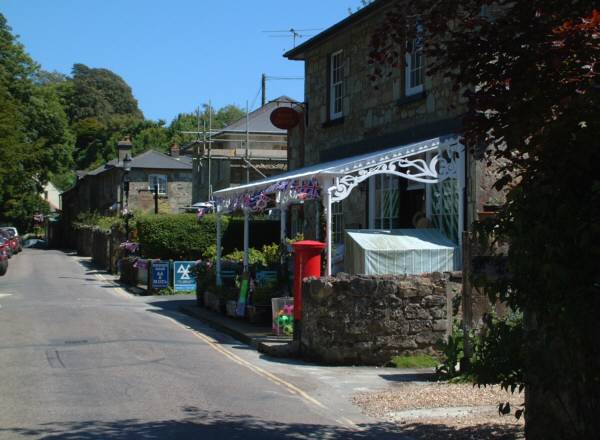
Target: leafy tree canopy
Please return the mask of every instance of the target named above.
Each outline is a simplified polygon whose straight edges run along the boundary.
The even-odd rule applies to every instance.
[[[132,90],[122,78],[108,69],[96,68],[90,68],[82,64],[74,64],[72,71],[72,92],[68,98],[70,119],[75,122],[92,117],[104,119],[113,115],[130,115],[142,119],[144,114],[139,110],[137,101],[133,96]]]
[[[524,380],[531,397],[527,403],[538,402],[537,410],[547,411],[527,419],[527,436],[532,438],[593,439],[600,433],[600,378],[600,352],[596,322],[600,309],[600,274],[597,263],[600,259],[600,150],[597,137],[600,127],[600,14],[588,0],[463,0],[423,0],[419,2],[397,1],[372,39],[371,62],[374,80],[381,77],[389,66],[400,66],[406,42],[414,38],[418,22],[422,25],[429,74],[442,74],[458,93],[464,90],[467,108],[464,120],[463,141],[471,150],[484,150],[489,160],[503,165],[504,173],[495,186],[507,192],[507,202],[498,218],[489,223],[489,239],[504,240],[508,243],[508,273],[501,280],[489,283],[486,289],[492,296],[525,313],[528,323],[525,340],[518,342],[525,346],[524,375],[511,380]]]

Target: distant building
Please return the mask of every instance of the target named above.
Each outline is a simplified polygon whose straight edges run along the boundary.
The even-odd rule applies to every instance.
[[[217,190],[243,184],[287,171],[287,130],[275,127],[270,120],[270,113],[279,106],[290,106],[294,101],[283,95],[248,114],[248,122],[246,116],[226,127],[213,132],[206,140],[195,141],[181,148],[181,155],[194,160],[193,175],[193,203],[210,200],[210,194]],[[246,153],[246,143],[249,149]]]
[[[48,182],[44,187],[41,195],[43,199],[48,203],[51,212],[61,211],[61,193],[59,189],[50,182]]]
[[[159,212],[179,213],[191,204],[192,184],[192,158],[177,155],[176,148],[172,148],[172,157],[151,149],[131,159],[132,144],[128,141],[120,141],[119,146],[119,157],[94,170],[87,172],[77,172],[78,178],[75,186],[62,194],[62,205],[65,218],[70,222],[81,212],[96,212],[100,214],[109,214],[118,212],[127,205],[130,211],[152,212],[154,208],[154,186],[158,185]],[[125,158],[130,159],[130,171],[126,173],[124,169]],[[128,182],[128,200],[125,196],[127,182]]]

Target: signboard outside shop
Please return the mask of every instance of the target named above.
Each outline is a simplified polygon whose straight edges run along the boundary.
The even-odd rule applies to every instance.
[[[152,264],[151,276],[152,280],[152,288],[157,290],[167,288],[169,285],[169,261],[153,261]]]
[[[193,269],[196,263],[192,261],[179,261],[174,263],[173,272],[174,270],[174,291],[196,291],[196,279],[193,272]]]

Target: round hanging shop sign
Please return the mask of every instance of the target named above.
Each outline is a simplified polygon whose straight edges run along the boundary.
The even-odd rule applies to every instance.
[[[300,115],[297,111],[290,107],[278,107],[271,113],[270,118],[271,121],[274,126],[281,129],[290,129],[296,126],[300,121]]]

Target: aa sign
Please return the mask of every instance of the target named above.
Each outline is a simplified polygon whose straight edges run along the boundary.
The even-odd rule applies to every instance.
[[[196,279],[193,270],[196,262],[190,261],[180,261],[178,262],[174,262],[173,268],[174,274],[174,291],[196,291]]]

